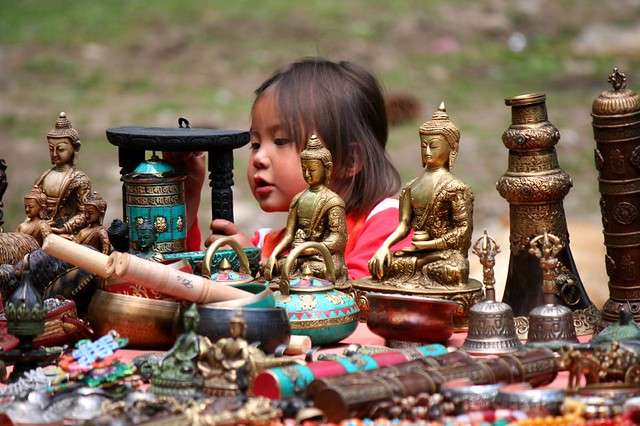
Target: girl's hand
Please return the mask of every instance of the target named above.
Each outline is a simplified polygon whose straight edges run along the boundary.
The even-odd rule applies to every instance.
[[[210,222],[210,229],[212,233],[205,242],[205,246],[207,247],[219,238],[226,236],[230,236],[236,240],[242,247],[249,247],[253,246],[250,238],[240,231],[238,227],[234,223],[224,219],[216,219]]]

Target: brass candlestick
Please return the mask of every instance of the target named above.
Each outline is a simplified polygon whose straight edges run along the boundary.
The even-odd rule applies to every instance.
[[[622,307],[628,303],[636,321],[640,321],[640,288],[637,283],[640,278],[640,217],[638,207],[640,203],[640,96],[626,87],[626,76],[615,68],[608,78],[614,89],[603,92],[593,102],[592,111],[594,136],[596,141],[595,163],[599,173],[599,188],[601,195],[600,203],[606,252],[606,267],[610,297],[603,307],[603,326],[617,320]]]
[[[562,344],[571,343],[578,343],[571,310],[565,306],[556,303],[556,286],[557,272],[560,262],[557,256],[563,248],[560,238],[545,231],[542,235],[537,236],[530,241],[529,253],[538,258],[543,277],[544,304],[533,309],[529,314],[529,324],[528,343]]]
[[[560,237],[563,248],[558,254],[558,271],[557,278],[559,303],[572,309],[576,324],[580,325],[578,331],[581,335],[593,333],[595,324],[599,321],[599,313],[590,301],[584,288],[571,253],[563,202],[572,185],[570,176],[559,167],[555,146],[560,138],[559,130],[548,121],[544,94],[536,93],[507,98],[504,103],[512,108],[512,123],[502,136],[503,143],[509,150],[509,164],[507,172],[498,181],[497,190],[510,204],[510,256],[508,274],[503,301],[511,306],[515,315],[519,334],[525,335],[528,327],[526,316],[535,307],[543,303],[544,296],[539,284],[541,278],[537,260],[527,251],[530,239],[546,231]]]
[[[498,354],[516,352],[522,349],[522,345],[516,333],[513,311],[508,304],[496,301],[494,288],[495,282],[494,272],[495,256],[501,251],[495,240],[489,237],[485,229],[483,236],[477,240],[473,247],[473,252],[478,256],[483,268],[483,282],[485,287],[486,299],[472,306],[470,310],[469,330],[463,346],[464,350],[470,353],[485,354]]]

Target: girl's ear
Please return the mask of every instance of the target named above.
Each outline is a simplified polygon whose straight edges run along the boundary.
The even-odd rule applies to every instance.
[[[349,178],[353,177],[358,174],[362,170],[363,166],[362,158],[363,158],[362,148],[360,144],[353,144],[350,147],[351,152],[350,158],[347,163],[347,166],[342,174],[344,177]]]

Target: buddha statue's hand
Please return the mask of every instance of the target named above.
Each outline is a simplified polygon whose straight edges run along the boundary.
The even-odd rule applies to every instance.
[[[391,252],[387,246],[383,245],[376,251],[374,255],[370,260],[368,264],[369,270],[373,278],[381,279],[384,275],[385,266],[391,264]]]
[[[51,226],[50,230],[52,233],[57,234],[61,234],[65,233],[65,232],[64,228],[52,227]]]
[[[271,255],[266,262],[263,267],[263,271],[262,272],[266,280],[272,280],[273,272],[275,266],[277,262],[277,258],[275,256]]]

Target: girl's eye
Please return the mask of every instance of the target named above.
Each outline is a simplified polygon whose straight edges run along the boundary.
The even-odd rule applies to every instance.
[[[280,146],[284,146],[289,144],[290,142],[291,144],[291,140],[286,138],[275,138],[274,141],[275,145]]]
[[[252,141],[250,141],[250,145],[249,146],[250,150],[255,151],[257,151],[260,147],[260,143]]]

